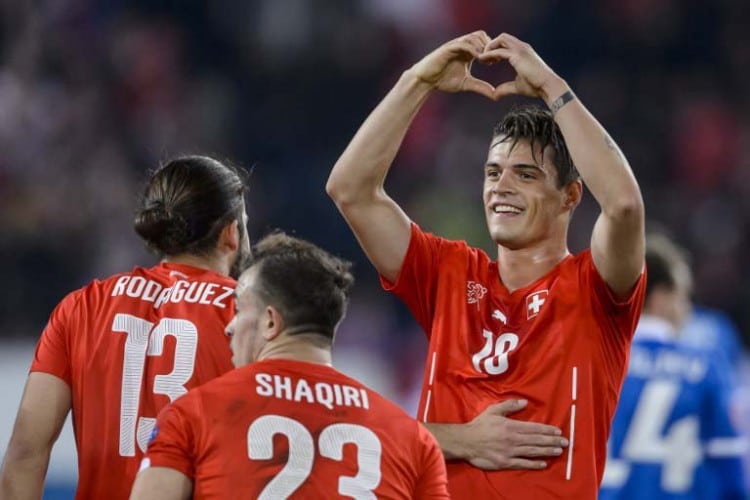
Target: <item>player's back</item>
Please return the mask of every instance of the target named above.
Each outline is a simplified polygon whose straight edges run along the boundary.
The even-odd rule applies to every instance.
[[[186,266],[164,263],[149,269],[141,268],[100,281],[96,281],[66,297],[54,311],[40,341],[31,370],[52,373],[71,385],[73,417],[79,461],[78,498],[127,498],[158,413],[165,406],[195,387],[232,369],[230,348],[223,330],[233,314],[233,280],[210,271]]]
[[[296,361],[276,359],[257,362],[234,371],[194,391],[164,412],[159,421],[159,434],[149,448],[148,457],[152,466],[171,466],[193,477],[195,498],[277,498],[322,499],[344,497],[367,498],[448,498],[444,461],[435,440],[422,426],[393,404],[358,382],[327,366]],[[170,440],[178,437],[187,448],[186,455],[197,457],[189,468],[169,460]]]
[[[680,344],[661,335],[644,334],[640,325],[632,349],[629,368],[613,423],[609,444],[609,453],[599,499],[638,499],[645,500],[711,498],[741,498],[741,496],[724,496],[720,491],[734,490],[739,495],[741,480],[728,482],[713,470],[734,468],[726,459],[735,460],[731,455],[725,456],[722,446],[733,441],[737,436],[729,421],[726,389],[709,354]]]

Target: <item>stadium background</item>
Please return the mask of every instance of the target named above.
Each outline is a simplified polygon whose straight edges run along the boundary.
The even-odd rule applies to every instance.
[[[35,2],[0,1],[0,259],[3,265],[0,310],[0,456],[4,453],[35,341],[53,307],[67,293],[92,279],[153,262],[130,227],[137,193],[148,169],[176,153],[207,153],[253,168],[249,205],[251,238],[280,226],[355,261],[358,284],[335,350],[336,363],[413,411],[420,381],[425,340],[402,306],[379,290],[376,276],[323,189],[328,172],[359,124],[405,68],[443,41],[481,27],[493,36],[507,30],[532,44],[546,61],[569,82],[626,153],[643,189],[650,226],[664,228],[692,252],[696,276],[696,301],[728,312],[743,332],[746,345],[750,339],[750,267],[746,262],[750,231],[750,12],[743,1],[667,0],[528,1],[496,0],[170,0],[42,0]],[[415,122],[388,180],[389,191],[423,227],[491,250],[480,200],[482,166],[492,125],[515,100],[496,103],[468,95],[433,95]],[[75,451],[68,427],[53,455],[47,498],[68,498],[75,482]],[[569,242],[575,251],[585,247],[597,210],[590,195],[576,213]],[[478,68],[477,73],[497,83],[512,76],[506,67]]]

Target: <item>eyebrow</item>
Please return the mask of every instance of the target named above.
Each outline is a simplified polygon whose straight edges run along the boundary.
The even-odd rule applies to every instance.
[[[541,166],[533,164],[518,163],[511,165],[511,168],[516,169],[531,169],[536,170],[544,174],[545,170]],[[499,168],[502,166],[496,162],[488,162],[485,164],[485,168]]]

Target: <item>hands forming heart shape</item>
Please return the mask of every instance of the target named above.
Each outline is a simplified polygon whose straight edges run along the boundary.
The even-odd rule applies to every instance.
[[[425,57],[410,69],[417,78],[442,91],[451,92],[472,91],[493,100],[497,100],[508,95],[521,95],[548,99],[548,88],[562,81],[539,56],[530,45],[505,32],[492,40],[485,31],[478,31],[447,42]],[[506,60],[516,72],[516,79],[497,85],[493,85],[486,81],[475,77],[470,71],[474,61],[490,66]]]

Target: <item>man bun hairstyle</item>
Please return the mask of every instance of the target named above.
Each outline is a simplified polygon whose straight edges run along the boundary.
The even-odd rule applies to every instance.
[[[580,176],[572,160],[561,131],[549,110],[534,105],[514,106],[495,127],[493,131],[493,145],[502,142],[511,141],[511,150],[515,147],[519,140],[525,140],[530,143],[535,162],[536,148],[540,148],[543,156],[547,147],[552,148],[552,159],[558,175],[558,188],[562,188],[571,182],[578,180]]]
[[[184,156],[170,160],[152,173],[140,201],[134,220],[134,229],[150,249],[161,256],[188,253],[201,255],[208,253],[215,247],[221,230],[230,222],[238,219],[241,232],[244,226],[242,218],[244,194],[247,185],[245,172],[206,156]]]
[[[310,242],[290,236],[282,232],[278,231],[267,236],[257,243],[253,250],[254,259],[253,266],[257,271],[254,291],[266,305],[273,305],[282,316],[288,333],[313,332],[323,334],[332,339],[336,327],[345,314],[348,298],[354,282],[354,278],[350,271],[352,264],[332,255]]]

